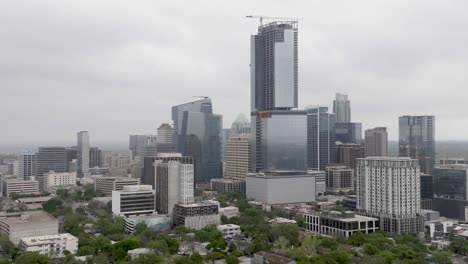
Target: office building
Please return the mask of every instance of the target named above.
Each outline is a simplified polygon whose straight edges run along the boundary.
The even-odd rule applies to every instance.
[[[51,235],[57,235],[58,233],[59,225],[58,220],[50,215],[44,211],[30,211],[26,212],[21,212],[7,213],[6,217],[0,219],[0,234],[7,236],[14,245],[18,245],[21,238],[25,238],[29,237]]]
[[[228,134],[229,137],[244,134],[250,134],[251,130],[250,127],[250,123],[246,116],[243,114],[239,114],[236,119],[232,124]]]
[[[168,123],[164,123],[160,125],[157,130],[157,143],[168,144],[173,144],[173,139],[174,131],[173,127],[169,124]]]
[[[19,245],[19,247],[22,251],[33,252],[37,252],[40,254],[47,255],[52,258],[57,257],[65,257],[64,251],[68,251],[72,254],[76,254],[78,249],[78,238],[68,233],[63,233],[61,234],[21,238]]]
[[[329,237],[342,238],[348,238],[355,233],[360,232],[367,234],[373,233],[379,230],[379,219],[377,218],[358,215],[351,211],[342,212],[332,211],[325,211],[323,212],[313,212],[304,214],[304,221],[305,229],[313,234],[315,234]]]
[[[403,116],[399,118],[399,157],[410,157],[414,159],[418,159],[421,167],[421,172],[427,174],[431,174],[434,167],[435,157],[435,116]]]
[[[338,165],[328,165],[326,168],[326,190],[329,192],[345,192],[354,190],[354,170],[346,166]]]
[[[251,173],[247,175],[246,184],[246,192],[247,198],[270,205],[281,204],[303,203],[315,201],[316,178],[313,172],[303,171],[264,171],[259,173]]]
[[[464,164],[468,164],[468,160],[467,160],[464,158],[454,158],[446,157],[444,158],[440,158],[439,161],[439,165],[455,165]]]
[[[185,156],[189,156],[193,157],[195,172],[195,183],[206,183],[215,178],[222,178],[221,144],[222,116],[213,113],[211,98],[204,98],[204,99],[175,106],[172,107],[172,117],[174,124],[174,131],[176,140],[177,150]]]
[[[155,163],[155,171],[156,211],[160,214],[172,214],[173,207],[177,204],[188,204],[194,202],[194,164],[185,164],[179,161],[172,160],[168,161],[157,160]]]
[[[468,165],[460,164],[456,164],[452,165],[442,165],[433,169],[433,191],[434,195],[432,209],[440,212],[440,215],[444,217],[465,221],[465,206],[468,206]]]
[[[211,185],[210,189],[219,192],[238,192],[245,193],[246,191],[246,180],[244,179],[240,180],[224,178],[225,179],[212,179],[210,183]]]
[[[249,172],[249,167],[250,147],[249,143],[250,139],[250,134],[239,134],[229,138],[226,143],[225,154],[225,161],[224,178],[232,179],[243,180]]]
[[[77,135],[77,149],[78,171],[78,176],[81,177],[88,173],[89,167],[89,135],[88,131],[79,131]]]
[[[325,170],[326,165],[336,162],[335,128],[335,114],[328,113],[328,107],[322,106],[311,106],[306,109],[307,113],[307,168],[314,170]]]
[[[30,180],[5,179],[3,180],[2,185],[2,193],[4,197],[10,197],[11,194],[37,194],[40,192],[39,187],[39,182],[32,177]]]
[[[336,147],[336,151],[337,155],[336,159],[336,163],[342,164],[348,167],[348,168],[355,169],[357,160],[359,158],[364,158],[365,156],[365,148],[363,145],[357,144],[338,144],[337,142]]]
[[[366,157],[388,156],[388,136],[386,127],[378,127],[374,128],[365,130],[365,148],[366,146],[365,153]]]
[[[184,156],[180,153],[158,153],[157,157],[144,157],[143,164],[143,169],[141,177],[141,183],[147,185],[152,185],[155,189],[155,162],[158,161],[166,162],[171,161],[178,161],[183,164],[193,164],[193,158],[191,157]]]
[[[241,230],[239,225],[231,224],[227,224],[225,225],[221,225],[217,226],[217,229],[223,234],[223,238],[231,238],[242,235],[241,234]]]
[[[51,188],[55,187],[59,187],[76,186],[76,182],[77,174],[76,172],[67,172],[57,173],[53,171],[48,172],[43,178],[45,180],[44,184],[43,182],[44,190],[50,192]]]
[[[350,100],[348,100],[348,95],[339,93],[336,93],[336,96],[334,101],[333,102],[333,112],[336,116],[336,122],[339,123],[347,123],[351,122],[351,111]],[[345,142],[348,143],[358,143],[356,142]]]
[[[36,178],[39,182],[39,188],[41,191],[45,189],[43,183],[45,182],[44,175],[52,171],[57,173],[66,172],[67,170],[66,152],[66,148],[62,147],[40,147],[36,155]]]
[[[432,210],[432,200],[434,195],[433,188],[433,175],[421,174],[420,176],[421,196],[421,209]]]
[[[144,152],[146,151],[145,155],[149,156],[153,156],[151,155],[158,152],[155,149],[157,145],[157,136],[155,135],[130,135],[129,138],[129,148],[131,152],[131,157],[130,155],[131,160],[133,160],[137,157],[143,156]]]
[[[127,186],[124,186],[122,191],[112,191],[112,211],[114,215],[121,216],[139,215],[152,214],[155,212],[155,192],[150,185],[131,185]]]
[[[350,123],[336,123],[335,128],[336,141],[343,143],[349,143],[360,144],[363,142],[362,137],[362,123],[354,123],[348,122]]]
[[[36,155],[32,152],[28,150],[24,150],[19,156],[18,163],[18,179],[21,180],[30,180],[31,176],[35,176],[36,168],[35,169],[36,163]],[[13,175],[10,172],[9,175]]]
[[[123,190],[124,186],[135,185],[140,185],[140,179],[120,177],[104,176],[100,176],[102,177],[96,177],[95,180],[95,191],[103,193],[105,195],[112,195],[112,191],[119,191]]]
[[[103,165],[103,161],[102,163],[103,157],[102,150],[96,147],[90,147],[89,150],[89,168],[100,167],[104,166]]]
[[[115,153],[112,153],[104,155],[105,166],[107,166],[112,169],[125,168],[127,168],[130,163],[130,158],[129,156],[125,154]]]
[[[66,156],[66,171],[71,172],[73,168],[69,167],[71,166],[75,166],[75,164],[71,164],[74,162],[76,162],[76,169],[75,171],[77,171],[77,163],[78,151],[76,146],[71,146],[73,147],[69,147],[65,148]]]
[[[219,203],[214,201],[202,201],[204,202],[189,204],[179,204],[175,205],[173,215],[173,226],[184,226],[191,229],[199,230],[209,225],[215,225],[217,226],[221,224],[221,220],[219,210]]]
[[[424,231],[423,218],[420,214],[421,208],[420,181],[420,171],[418,160],[404,157],[397,158],[393,157],[367,157],[369,158],[359,159],[356,170],[356,179],[357,209],[366,214],[380,219],[380,227],[383,231],[396,234],[411,233],[418,233]]]
[[[315,195],[316,197],[324,195],[326,191],[326,175],[325,171],[308,170],[308,174],[310,174],[314,176],[315,178]]]

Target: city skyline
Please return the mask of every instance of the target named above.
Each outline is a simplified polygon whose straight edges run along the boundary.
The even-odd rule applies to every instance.
[[[0,121],[12,127],[3,133],[0,144],[20,142],[62,142],[72,140],[72,134],[83,129],[92,132],[94,142],[111,141],[125,141],[130,134],[153,134],[157,125],[170,121],[170,106],[189,101],[196,95],[209,95],[217,106],[227,106],[216,110],[224,116],[224,127],[228,127],[239,113],[249,114],[249,35],[256,31],[258,21],[245,19],[245,15],[253,13],[300,17],[299,27],[301,31],[299,46],[301,53],[299,64],[299,109],[314,104],[327,104],[330,109],[335,92],[349,94],[353,104],[353,119],[363,123],[363,129],[382,126],[388,127],[390,141],[398,139],[398,117],[404,115],[435,115],[438,119],[437,140],[464,140],[468,128],[460,127],[457,134],[451,129],[460,123],[460,118],[452,115],[462,103],[463,97],[448,96],[461,91],[466,78],[462,72],[468,54],[461,48],[466,43],[463,23],[455,22],[450,15],[438,16],[440,12],[455,14],[464,8],[460,6],[440,6],[419,2],[393,1],[384,5],[372,2],[359,4],[344,3],[340,6],[324,3],[294,3],[285,7],[279,3],[246,2],[239,4],[228,4],[228,8],[217,8],[219,4],[214,2],[203,2],[213,6],[212,10],[194,9],[192,15],[175,19],[176,10],[186,5],[176,3],[153,6],[148,2],[130,6],[121,5],[113,6],[108,14],[97,11],[88,12],[97,2],[74,9],[68,5],[57,3],[53,8],[46,2],[32,4],[36,11],[33,15],[9,2],[0,21],[14,25],[16,29],[3,35],[0,53],[4,59],[0,67],[2,96],[8,100],[0,108],[3,114]],[[86,102],[86,109],[82,110],[70,103],[69,97]],[[27,27],[17,21],[26,17],[33,21],[34,27]],[[218,28],[231,28],[229,34],[210,34]],[[27,122],[33,109],[41,109],[39,117]],[[77,47],[77,36],[82,36],[90,42]],[[57,31],[65,34],[59,41],[53,40]],[[61,125],[60,132],[50,131],[50,126]],[[36,43],[43,51],[37,52],[35,46],[23,43]],[[396,12],[399,16],[398,24],[391,18]],[[165,30],[163,24],[172,23],[171,30]],[[80,18],[85,14],[90,17],[89,23]],[[413,100],[424,93],[426,100]],[[40,107],[45,98],[48,102],[47,107]],[[43,32],[39,35],[31,34],[33,30]],[[109,119],[110,113],[119,117]],[[16,45],[19,38],[24,45]],[[161,100],[161,89],[166,97]],[[214,24],[214,18],[221,18]],[[432,21],[436,15],[439,20]]]

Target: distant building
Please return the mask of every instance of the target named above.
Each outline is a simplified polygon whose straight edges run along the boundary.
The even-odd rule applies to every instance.
[[[100,192],[106,195],[112,195],[112,191],[119,191],[123,190],[124,186],[135,185],[139,185],[141,180],[133,178],[118,177],[106,176],[102,176],[100,177],[96,177],[95,180],[95,191]]]
[[[56,173],[52,171],[49,172],[42,178],[46,181],[43,183],[44,189],[45,191],[49,191],[51,187],[68,186],[76,186],[76,172],[68,172]]]
[[[100,167],[104,166],[103,165],[102,159],[103,160],[102,150],[96,147],[90,147],[89,150],[89,168]]]
[[[173,207],[177,204],[189,204],[194,202],[194,164],[185,164],[179,161],[173,160],[166,161],[160,160],[155,160],[155,171],[156,211],[161,214],[172,214]]]
[[[367,157],[369,158],[359,159],[356,170],[356,178],[357,208],[366,214],[380,219],[380,226],[383,231],[396,234],[411,233],[418,233],[423,231],[423,219],[420,214],[421,208],[420,183],[420,168],[417,160],[409,158],[381,157]]]
[[[386,127],[378,127],[371,129],[367,129],[365,132],[365,146],[366,148],[365,153],[366,157],[388,156],[388,136]]]
[[[171,125],[167,123],[164,123],[160,125],[157,130],[157,143],[168,144],[173,144],[174,129]]]
[[[293,260],[284,256],[275,253],[269,252],[261,251],[256,253],[255,253],[253,258],[251,264],[263,264],[267,263],[284,264],[296,264],[296,261]]]
[[[143,169],[141,179],[142,184],[152,185],[155,189],[155,162],[158,161],[166,162],[169,161],[178,161],[184,164],[193,164],[193,158],[191,157],[184,156],[180,153],[158,153],[157,157],[144,157],[143,162]]]
[[[219,202],[209,201],[205,201],[201,203],[189,204],[179,204],[175,205],[173,213],[173,226],[184,226],[191,229],[199,230],[209,225],[220,225],[221,221],[220,219],[219,206]]]
[[[347,166],[337,165],[328,165],[326,168],[326,187],[327,191],[334,192],[338,192],[343,191],[345,192],[354,190],[354,169],[348,168]]]
[[[465,206],[468,206],[468,165],[460,164],[456,164],[452,165],[442,165],[433,169],[433,191],[434,195],[432,209],[440,212],[440,215],[449,218],[465,221]]]
[[[131,185],[129,186],[124,186],[123,190],[119,191],[112,191],[112,211],[114,215],[122,216],[139,215],[153,214],[155,211],[155,192],[150,185]]]
[[[43,191],[45,186],[42,184],[46,181],[44,179],[45,175],[51,171],[58,173],[65,172],[67,171],[67,153],[66,148],[62,147],[40,147],[36,155],[36,178],[39,182],[39,187],[40,191]]]
[[[240,226],[233,224],[228,224],[224,225],[218,225],[217,228],[219,231],[223,233],[223,237],[226,238],[230,238],[241,235],[241,233]]]
[[[348,238],[355,233],[360,232],[367,234],[376,232],[379,228],[379,219],[377,218],[358,215],[350,211],[343,212],[331,211],[329,212],[315,212],[304,214],[304,219],[305,229],[311,233],[326,236],[340,238]]]
[[[28,150],[22,152],[19,156],[18,165],[18,179],[21,180],[30,180],[31,176],[35,176],[36,168],[36,155],[32,152]]]
[[[432,200],[434,195],[433,188],[433,175],[422,174],[420,175],[421,201],[421,208],[424,209],[431,210],[432,208]]]
[[[468,164],[468,160],[467,160],[464,158],[451,158],[447,157],[445,158],[441,158],[439,161],[439,165],[453,165]]]
[[[32,177],[30,180],[5,179],[3,180],[2,187],[3,188],[2,193],[4,197],[10,197],[11,194],[37,194],[40,192],[39,187],[39,182]]]
[[[322,106],[311,106],[306,109],[307,113],[307,168],[315,170],[324,170],[327,164],[335,163],[336,161],[335,129],[335,114],[328,113],[328,107]]]
[[[129,157],[133,160],[137,157],[138,157],[142,156],[145,150],[149,152],[152,146],[156,149],[157,141],[157,136],[155,135],[130,135],[129,138],[129,148],[131,152],[131,157]],[[145,149],[148,147],[150,147],[150,149]]]
[[[246,191],[247,197],[266,204],[279,204],[302,203],[315,201],[316,180],[314,175],[306,171],[264,171],[264,172],[248,174],[246,182]]]
[[[88,131],[79,131],[77,137],[77,149],[78,171],[78,176],[83,178],[84,174],[88,173],[90,162],[89,151],[89,135]]]
[[[151,231],[163,232],[171,230],[171,218],[166,215],[155,215],[151,214],[151,215],[128,216],[124,218],[124,228],[126,232],[134,234],[135,230],[135,226],[140,223],[145,223]]]
[[[226,206],[228,207],[223,207],[219,208],[219,210],[220,214],[226,216],[228,218],[234,217],[235,216],[239,216],[239,209],[238,207],[230,206]]]
[[[31,210],[42,209],[44,203],[53,198],[52,196],[41,196],[39,197],[34,197],[20,198],[17,200],[20,205],[22,205],[26,206],[28,210]]]
[[[62,234],[39,236],[21,238],[19,245],[19,248],[24,251],[33,252],[37,252],[40,254],[47,255],[51,257],[64,257],[65,255],[64,251],[67,250],[72,254],[76,254],[78,249],[78,238],[68,233],[62,233]]]
[[[249,173],[249,167],[250,147],[249,143],[250,139],[250,134],[240,134],[237,136],[232,136],[226,140],[225,155],[225,163],[224,178],[233,179],[245,180],[247,173]]]
[[[342,143],[346,143],[361,144],[363,140],[362,139],[362,123],[356,123],[348,122],[346,123],[336,123],[335,132],[336,135],[335,140],[340,142]]]
[[[21,238],[25,238],[37,236],[56,235],[58,234],[58,220],[50,215],[43,211],[31,211],[27,212],[23,212],[7,213],[6,218],[0,218],[0,233],[3,235],[8,236],[10,240],[13,244],[18,245]]]
[[[333,112],[336,116],[336,122],[339,123],[346,123],[351,122],[351,109],[350,100],[348,99],[348,95],[339,93],[336,93],[336,97],[334,101],[333,102]],[[352,142],[355,143],[357,142]]]
[[[246,180],[222,179],[212,179],[211,182],[211,189],[216,191],[219,192],[238,192],[245,193],[246,191]]]
[[[435,157],[435,116],[403,116],[399,118],[399,157],[410,157],[418,160],[421,167],[421,172],[427,174],[431,174],[434,167]]]
[[[232,124],[228,134],[230,135],[228,136],[235,136],[233,137],[243,134],[250,134],[251,130],[250,127],[250,123],[246,116],[243,114],[239,114],[236,119]]]
[[[357,159],[360,158],[364,158],[365,156],[365,148],[363,145],[357,144],[337,144],[336,147],[337,158],[336,159],[336,163],[342,164],[348,167],[348,168],[355,169],[356,167]]]

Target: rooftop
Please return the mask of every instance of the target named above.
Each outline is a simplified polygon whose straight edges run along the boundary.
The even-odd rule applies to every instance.
[[[69,240],[74,239],[79,240],[76,237],[68,233],[64,233],[60,234],[54,235],[38,236],[34,237],[21,238],[21,241],[27,245],[28,246],[32,246],[39,245],[47,243],[51,243],[56,240]]]
[[[44,223],[56,220],[56,219],[44,211],[29,211],[28,213],[24,212],[7,215],[7,217],[2,219],[0,219],[0,221],[9,225],[10,226],[27,226],[31,229],[30,225],[33,224]]]
[[[270,252],[261,251],[254,254],[260,256],[261,256],[269,261],[269,263],[283,264],[287,264],[292,262],[293,260],[290,259],[286,257]]]

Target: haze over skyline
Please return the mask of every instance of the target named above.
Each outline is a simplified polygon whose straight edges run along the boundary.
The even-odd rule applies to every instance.
[[[81,130],[89,130],[92,144],[103,142],[128,142],[129,134],[154,134],[161,123],[171,121],[171,106],[195,100],[192,96],[207,96],[212,97],[214,112],[223,115],[225,127],[229,127],[239,113],[249,116],[250,100],[250,34],[256,33],[258,20],[246,19],[249,14],[303,18],[299,23],[299,108],[314,104],[331,105],[336,92],[347,93],[351,101],[353,122],[363,122],[363,129],[379,126],[388,127],[390,141],[398,139],[398,117],[404,115],[436,115],[436,140],[467,140],[468,118],[460,114],[466,95],[465,88],[468,78],[465,72],[468,65],[468,34],[466,30],[468,19],[464,14],[468,3],[463,1],[344,1],[295,1],[285,5],[284,1],[200,1],[140,2],[122,1],[36,1],[32,2],[10,1],[0,4],[0,22],[6,26],[0,29],[0,89],[2,96],[0,121],[6,129],[2,130],[0,144],[27,143],[61,144],[76,141],[76,133]]]

